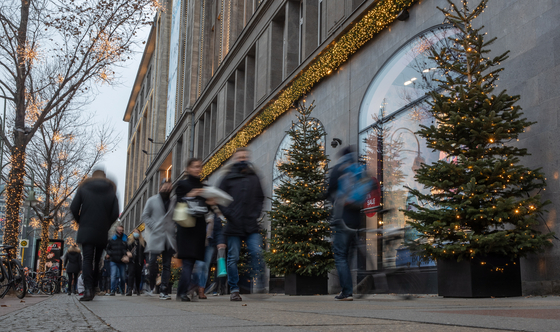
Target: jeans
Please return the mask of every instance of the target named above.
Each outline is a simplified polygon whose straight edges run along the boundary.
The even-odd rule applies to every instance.
[[[111,289],[112,293],[117,291],[117,285],[120,285],[120,290],[120,291],[124,293],[125,287],[126,268],[126,264],[125,263],[121,263],[111,262]],[[119,277],[120,279],[120,284],[119,283]]]
[[[93,244],[82,244],[83,263],[82,267],[84,287],[92,292],[96,284],[98,284],[101,258],[102,253],[105,248],[104,246],[97,246]]]
[[[357,235],[355,231],[347,230],[335,226],[333,237],[333,248],[335,263],[339,278],[340,284],[342,288],[342,294],[347,295],[352,295],[353,291],[353,285],[352,276],[350,270],[350,259],[353,254],[353,250],[357,240]]]
[[[196,261],[193,272],[193,282],[200,287],[206,287],[208,276],[209,269],[216,247],[214,246],[206,246],[205,253],[205,261]]]
[[[256,277],[257,285],[257,289],[261,289],[264,288],[262,277],[263,266],[262,247],[262,237],[260,233],[253,233],[246,236],[244,240],[245,240],[251,258],[250,262],[252,270],[252,276]],[[227,258],[227,269],[228,283],[230,287],[230,292],[239,292],[239,288],[238,284],[239,280],[238,267],[237,268],[241,246],[242,237],[234,236],[229,236],[227,242],[228,249]]]
[[[167,295],[168,293],[167,287],[170,279],[171,261],[174,251],[173,249],[166,249],[161,253],[162,257],[162,268],[161,281],[160,292]],[[159,271],[157,260],[159,254],[151,253],[149,260],[149,280],[150,286],[152,290],[155,288],[156,284],[157,275]]]
[[[183,259],[182,262],[182,270],[180,278],[178,285],[177,293],[177,297],[185,295],[188,291],[191,280],[191,275],[193,270],[194,262],[195,264],[195,259]]]

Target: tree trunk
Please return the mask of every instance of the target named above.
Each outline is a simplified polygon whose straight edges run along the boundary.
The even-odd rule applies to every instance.
[[[6,224],[4,238],[5,244],[16,247],[17,248],[11,250],[11,254],[15,257],[17,251],[20,222],[20,211],[22,203],[25,171],[25,152],[16,147],[12,150],[11,163],[12,167],[10,171],[6,191]]]
[[[40,255],[39,259],[40,259],[38,271],[38,276],[40,272],[45,272],[45,266],[47,254],[47,250],[49,242],[49,228],[50,220],[46,219],[41,222],[41,238]]]

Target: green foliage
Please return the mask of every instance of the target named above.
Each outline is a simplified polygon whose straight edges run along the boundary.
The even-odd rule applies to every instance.
[[[418,134],[426,139],[427,145],[435,150],[443,152],[449,157],[429,165],[423,164],[415,176],[418,182],[431,189],[429,195],[410,188],[412,194],[427,205],[414,205],[415,209],[403,213],[413,221],[408,222],[422,235],[419,241],[411,245],[423,258],[453,258],[460,260],[493,253],[515,258],[539,251],[551,244],[549,240],[553,234],[542,234],[533,228],[544,211],[543,207],[550,202],[542,202],[540,192],[546,186],[544,173],[539,169],[531,169],[520,164],[520,158],[528,155],[527,150],[508,143],[518,139],[519,135],[533,123],[524,118],[520,107],[516,105],[520,96],[510,96],[504,91],[494,94],[495,84],[502,68],[496,68],[507,56],[507,52],[492,58],[485,57],[490,51],[486,48],[496,40],[485,41],[481,28],[472,28],[472,22],[485,8],[488,0],[482,0],[474,10],[470,11],[465,0],[461,9],[449,0],[452,9],[440,9],[451,23],[462,32],[459,36],[450,38],[454,46],[432,51],[432,57],[445,73],[445,79],[439,82],[440,90],[431,92],[431,113],[436,121],[432,126],[423,126]]]
[[[330,235],[330,230],[328,222],[328,211],[325,207],[324,194],[326,187],[326,175],[328,160],[324,152],[324,138],[326,134],[323,128],[311,115],[314,105],[308,107],[302,105],[298,106],[297,113],[298,122],[293,124],[291,129],[287,132],[293,141],[291,149],[285,151],[288,159],[279,166],[279,170],[285,174],[278,188],[275,188],[275,196],[272,202],[272,209],[268,213],[271,224],[271,237],[269,241],[269,248],[265,255],[265,259],[273,274],[279,275],[296,273],[300,275],[315,276],[323,276],[334,267],[334,260],[330,243],[327,239]]]

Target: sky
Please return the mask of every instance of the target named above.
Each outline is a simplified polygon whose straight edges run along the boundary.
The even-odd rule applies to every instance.
[[[105,169],[108,177],[116,183],[117,187],[117,191],[121,212],[124,207],[124,196],[126,169],[126,161],[128,138],[128,123],[123,120],[126,108],[142,56],[144,45],[140,44],[142,48],[138,47],[137,51],[131,59],[126,62],[123,67],[114,68],[116,78],[120,77],[119,84],[115,86],[104,85],[98,86],[98,93],[92,103],[88,105],[87,110],[89,112],[95,114],[94,120],[98,125],[102,125],[106,121],[114,126],[115,134],[119,136],[120,140],[113,152],[107,154],[104,159],[99,165]],[[142,41],[147,40],[150,28],[145,26],[138,34],[138,38]]]

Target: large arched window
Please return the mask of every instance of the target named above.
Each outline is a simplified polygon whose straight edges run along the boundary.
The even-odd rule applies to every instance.
[[[382,187],[383,216],[368,214],[367,219],[367,227],[401,228],[406,225],[405,215],[399,210],[410,208],[410,203],[417,203],[414,197],[408,193],[407,187],[426,190],[415,182],[414,176],[421,163],[430,163],[439,159],[440,155],[427,148],[425,142],[415,133],[420,129],[420,125],[429,125],[434,122],[428,111],[430,109],[428,92],[438,89],[438,79],[443,78],[444,73],[437,67],[437,63],[429,58],[433,49],[437,50],[443,46],[451,46],[453,40],[449,38],[459,34],[458,30],[449,26],[439,26],[426,31],[411,40],[392,56],[380,70],[368,88],[361,105],[359,119],[360,150],[369,167],[377,177]],[[398,248],[401,243],[387,241],[383,248],[383,264],[387,267],[398,265]],[[373,242],[370,247],[378,248]],[[372,237],[371,242],[377,241]]]

